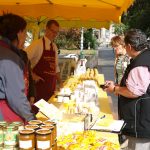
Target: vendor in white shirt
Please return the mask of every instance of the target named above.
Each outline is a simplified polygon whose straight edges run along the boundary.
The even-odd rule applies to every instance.
[[[59,31],[59,25],[57,21],[53,20],[49,20],[47,23],[46,27],[45,36],[35,41],[28,47],[27,47],[26,51],[31,62],[31,66],[33,70],[33,79],[35,80],[36,88],[36,100],[40,100],[42,98],[46,100],[48,100],[53,94],[56,88],[56,84],[57,80],[60,86],[61,85],[60,72],[58,64],[58,50],[56,44],[52,42],[56,37]]]

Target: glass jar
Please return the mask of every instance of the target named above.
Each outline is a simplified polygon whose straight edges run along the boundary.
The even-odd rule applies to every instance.
[[[32,120],[28,122],[30,125],[41,125],[42,123],[42,121],[40,120]]]
[[[22,150],[34,150],[35,148],[35,137],[34,130],[32,129],[23,129],[25,130],[20,130],[19,133],[19,149]]]
[[[36,149],[38,150],[42,150],[40,149],[45,150],[50,150],[52,146],[52,142],[51,131],[48,129],[40,129],[36,131]]]
[[[47,129],[51,130],[51,134],[52,142],[52,146],[55,142],[54,131],[54,126],[52,125],[41,125],[40,128],[43,129]]]
[[[8,126],[4,128],[3,127],[4,137],[4,146],[10,148],[8,147],[12,148],[10,147],[16,147],[18,143],[18,138],[17,140],[18,132],[18,128],[15,126]]]
[[[54,138],[56,142],[57,136],[57,127],[56,123],[49,120],[45,121],[42,123],[46,125],[50,125],[54,126],[54,132],[53,130],[54,134]]]
[[[54,144],[52,146],[52,150],[57,150],[57,139]]]

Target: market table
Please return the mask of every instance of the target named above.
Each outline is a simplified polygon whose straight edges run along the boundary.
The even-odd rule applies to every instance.
[[[83,146],[84,148],[82,149],[86,149],[89,150],[88,144],[92,141],[94,146],[91,148],[90,149],[94,148],[95,145],[96,147],[97,139],[99,144],[104,144],[104,146],[113,147],[112,149],[118,150],[120,149],[118,139],[118,135],[113,133],[104,132],[90,131],[85,131],[85,133],[79,132],[78,131],[71,134],[65,135],[64,134],[67,129],[67,126],[62,136],[58,136],[58,145],[63,147],[62,148],[63,150],[63,148],[68,150],[68,147],[70,147],[70,150],[74,149],[78,147],[80,142],[82,141],[84,144],[85,140],[87,143]],[[107,93],[100,88],[98,86],[98,99],[100,111],[101,116],[104,115],[105,115],[108,120],[110,120],[110,122],[114,119],[113,114],[112,106],[111,97],[108,96]],[[75,88],[76,84],[80,83],[79,80],[81,80],[81,77],[69,77],[64,83],[64,87],[66,87]],[[57,103],[57,97],[56,99],[57,92],[49,99],[48,103],[52,103],[53,104],[58,108],[60,108],[60,103]],[[104,79],[104,75],[102,74],[98,74],[98,83],[100,84],[104,84],[105,80]],[[47,120],[48,118],[41,113],[40,112],[36,115],[38,119],[43,120]],[[104,137],[107,142],[102,143]],[[94,137],[94,139],[92,138],[91,140],[91,135],[95,136]],[[69,141],[74,144],[69,145]],[[73,143],[73,141],[75,141],[77,142]],[[69,129],[69,124],[67,124],[68,126]],[[82,137],[86,136],[85,137],[85,138]],[[81,149],[81,148],[82,147],[78,148]],[[75,83],[72,82],[77,82]],[[73,138],[78,138],[76,139]],[[64,128],[62,129],[64,130]],[[84,77],[85,79],[85,76]]]

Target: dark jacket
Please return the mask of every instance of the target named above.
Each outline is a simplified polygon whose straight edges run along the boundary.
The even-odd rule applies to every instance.
[[[24,82],[24,78],[23,74],[25,65],[23,61],[19,50],[11,45],[10,44],[8,40],[8,42],[0,40],[0,100],[3,99],[7,99],[7,101],[12,110],[27,121],[34,119],[35,119],[34,115],[31,112],[31,108],[28,100],[24,92],[25,88]]]
[[[143,95],[137,98],[129,98],[119,95],[118,104],[119,111],[119,115],[120,119],[123,119],[127,123],[124,129],[123,130],[123,134],[135,137],[144,138],[150,138],[150,95],[149,91],[150,92],[149,88],[148,88],[146,93]],[[126,79],[127,79],[130,72],[133,68],[140,66],[144,66],[148,67],[149,70],[150,68],[150,50],[145,50],[140,54],[133,60],[131,62],[128,66],[126,70],[123,78],[120,85],[121,86],[123,87],[126,86]]]

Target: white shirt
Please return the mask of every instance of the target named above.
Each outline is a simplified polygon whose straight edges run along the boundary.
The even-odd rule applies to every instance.
[[[31,43],[32,44],[28,46],[25,50],[27,53],[28,57],[31,62],[31,68],[34,68],[39,61],[42,55],[43,51],[43,42],[42,38],[37,40],[36,40]],[[56,71],[57,73],[60,72],[59,66],[58,63],[58,51],[57,47],[55,43],[53,43],[53,50],[55,50],[56,54]],[[45,48],[46,50],[50,49],[50,47],[51,41],[45,36],[44,35],[45,43]]]

